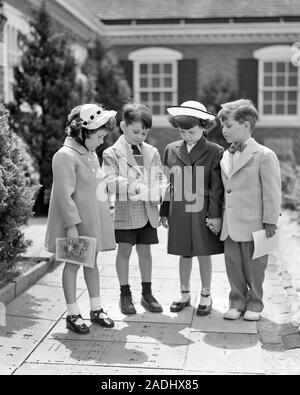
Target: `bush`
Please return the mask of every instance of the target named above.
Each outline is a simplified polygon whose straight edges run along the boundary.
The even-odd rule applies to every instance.
[[[297,166],[294,162],[290,161],[282,161],[281,159],[280,164],[281,169],[282,189],[282,207],[288,209],[300,211],[300,166]]]
[[[237,99],[237,95],[236,91],[232,88],[232,84],[230,80],[223,77],[221,73],[216,73],[211,79],[208,83],[203,86],[202,91],[200,95],[200,101],[207,107],[208,111],[216,115],[221,108],[221,104],[227,102],[232,101]],[[209,132],[207,136],[208,140],[215,142],[222,146],[226,149],[229,145],[223,136],[220,122],[217,118],[217,124],[215,128]]]
[[[36,188],[34,188],[28,172],[30,168],[30,163],[26,165],[26,155],[20,145],[20,141],[11,132],[8,126],[8,113],[2,104],[0,107],[0,282],[7,273],[13,269],[21,253],[25,252],[31,242],[25,239],[19,228],[27,223],[32,214],[32,210]]]
[[[77,82],[77,65],[68,43],[66,35],[55,32],[52,19],[46,8],[45,1],[41,7],[34,12],[31,22],[31,34],[27,36],[20,36],[20,42],[22,53],[20,65],[15,68],[15,77],[14,94],[16,102],[11,109],[14,131],[20,135],[29,146],[38,166],[43,186],[39,200],[38,211],[44,213],[47,208],[52,182],[52,158],[54,154],[61,146],[65,138],[64,131],[68,113],[73,106],[80,104],[83,92],[81,83]]]

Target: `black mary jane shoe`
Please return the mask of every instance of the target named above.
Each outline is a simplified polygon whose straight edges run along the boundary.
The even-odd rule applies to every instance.
[[[170,311],[174,313],[177,313],[183,310],[185,307],[190,306],[191,306],[191,300],[189,297],[188,300],[185,302],[178,302],[174,301],[170,307]]]
[[[212,300],[211,303],[209,306],[205,305],[203,305],[199,304],[196,314],[199,316],[206,316],[210,314],[212,309]],[[211,296],[209,295],[201,295],[204,296]]]
[[[85,323],[78,325],[80,324],[76,324],[76,321],[79,319],[83,320],[82,319],[81,315],[68,315],[66,318],[66,328],[76,333],[84,335],[84,334],[88,334],[90,331],[86,324]]]
[[[110,318],[108,317],[107,313],[102,310],[104,309],[100,309],[100,310],[90,312],[90,318],[91,322],[99,325],[105,328],[113,328],[114,326],[114,321]],[[103,318],[101,318],[100,315],[103,314],[106,316]]]

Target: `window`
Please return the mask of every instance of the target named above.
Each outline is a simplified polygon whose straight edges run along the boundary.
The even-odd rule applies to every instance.
[[[21,54],[19,47],[19,33],[28,34],[29,32],[29,25],[26,21],[24,16],[16,9],[9,5],[10,4],[4,3],[4,13],[7,18],[7,21],[4,28],[4,69],[5,73],[4,78],[4,98],[5,102],[13,101],[14,99],[13,91],[14,77],[14,67],[18,64]]]
[[[294,66],[291,61],[292,57],[291,47],[287,46],[270,46],[257,51],[253,54],[259,61],[259,109],[262,120],[289,120],[299,118],[300,114],[299,108],[300,98],[299,67]]]
[[[153,112],[154,123],[159,118],[165,117],[166,113],[166,108],[172,105],[176,105],[178,101],[178,60],[182,59],[182,56],[179,52],[165,48],[157,48],[154,47],[135,51],[130,54],[129,59],[134,62],[134,100],[148,106]]]
[[[14,67],[18,64],[19,60],[20,54],[18,43],[18,30],[14,27],[6,24],[5,29],[5,37],[7,66],[6,83],[6,96],[5,98],[6,102],[13,101],[14,99],[13,91],[14,77]]]

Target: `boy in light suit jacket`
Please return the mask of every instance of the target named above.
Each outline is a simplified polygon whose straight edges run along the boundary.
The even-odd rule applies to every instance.
[[[162,312],[162,307],[153,296],[151,288],[152,267],[151,244],[158,244],[157,229],[160,225],[158,207],[160,196],[156,193],[152,193],[165,183],[166,179],[163,173],[161,160],[157,149],[144,142],[152,125],[152,113],[146,106],[139,104],[127,104],[124,108],[122,121],[120,125],[123,134],[114,145],[105,150],[103,154],[103,167],[109,191],[115,195],[115,214],[114,218],[116,242],[118,243],[118,252],[116,262],[116,267],[121,289],[120,302],[120,309],[123,314],[136,314],[129,285],[129,261],[133,245],[136,245],[142,281],[142,294],[141,305],[151,312]]]
[[[275,153],[271,150],[255,141],[251,136],[259,115],[253,104],[250,100],[241,99],[236,101],[224,104],[218,115],[222,124],[224,138],[232,144],[224,154],[220,163],[224,188],[225,202],[221,239],[224,241],[226,269],[231,289],[229,299],[231,308],[225,313],[224,318],[233,320],[240,318],[242,312],[245,312],[244,319],[250,321],[257,321],[263,309],[263,283],[268,259],[268,255],[252,260],[254,249],[253,232],[264,229],[267,237],[273,237],[276,232],[281,203],[281,182],[279,162]]]

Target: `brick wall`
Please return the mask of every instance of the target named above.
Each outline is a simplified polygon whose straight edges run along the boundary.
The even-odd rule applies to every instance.
[[[198,95],[200,95],[203,85],[213,77],[217,73],[221,72],[224,77],[231,79],[233,90],[238,90],[238,85],[239,81],[238,74],[238,59],[249,59],[253,58],[253,52],[258,49],[267,45],[272,45],[272,43],[266,44],[258,44],[248,44],[206,45],[167,45],[166,47],[180,51],[183,55],[184,59],[197,59],[197,87]],[[264,144],[266,139],[291,139],[295,158],[300,164],[300,124],[298,128],[276,128],[272,127],[258,128],[255,132],[255,137],[260,142]],[[168,143],[179,138],[179,134],[170,128],[154,129],[149,137],[153,145],[157,146],[161,154]],[[134,50],[146,47],[142,46],[126,45],[128,46],[115,46],[116,53],[118,54],[119,59],[128,59],[128,54]],[[273,43],[278,45],[279,43]]]
[[[225,78],[229,78],[232,82],[233,88],[238,89],[238,59],[243,58],[253,58],[253,52],[266,45],[256,44],[224,44],[220,45],[214,44],[206,45],[200,44],[202,45],[166,45],[167,48],[174,49],[182,53],[184,59],[198,59],[198,93],[200,93],[204,84],[215,74],[220,72]],[[123,46],[114,46],[119,59],[127,60],[129,53],[135,50],[145,48],[146,46],[127,45]]]

